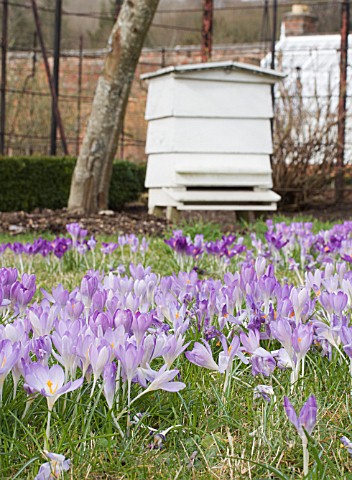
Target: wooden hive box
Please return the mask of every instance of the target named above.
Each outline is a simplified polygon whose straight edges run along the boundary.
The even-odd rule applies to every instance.
[[[152,214],[160,207],[167,207],[168,217],[175,210],[232,210],[236,211],[275,210],[281,197],[273,192],[270,158],[272,152],[271,121],[272,113],[271,86],[285,75],[276,72],[245,64],[233,62],[219,62],[168,67],[142,76],[149,84],[146,112],[148,127],[146,150],[148,161],[145,186],[149,189],[149,210]]]

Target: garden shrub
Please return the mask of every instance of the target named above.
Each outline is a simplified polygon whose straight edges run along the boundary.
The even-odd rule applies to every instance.
[[[292,208],[300,210],[314,206],[328,205],[334,201],[334,179],[336,175],[336,164],[338,143],[337,138],[337,113],[332,107],[331,99],[324,98],[325,106],[317,96],[311,99],[304,98],[301,91],[291,92],[282,86],[280,90],[280,97],[276,99],[274,123],[274,146],[272,158],[273,182],[275,191],[281,195],[282,199],[278,208]]]
[[[32,211],[37,208],[59,209],[67,206],[71,179],[76,159],[71,157],[0,157],[0,211]],[[109,200],[109,208],[116,210],[121,209],[125,203],[136,200],[144,188],[145,167],[125,161],[116,161],[114,165]]]

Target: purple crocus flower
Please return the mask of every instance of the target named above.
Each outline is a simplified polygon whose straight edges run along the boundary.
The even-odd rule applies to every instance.
[[[296,323],[297,325],[301,320],[303,311],[307,309],[308,308],[309,296],[309,292],[307,288],[300,289],[294,288],[291,289],[290,298],[294,312]]]
[[[64,312],[70,320],[75,320],[79,318],[82,313],[84,309],[84,304],[80,301],[74,299],[70,299],[66,304]]]
[[[278,250],[282,249],[285,245],[287,245],[289,241],[288,239],[284,239],[282,233],[278,234],[274,234],[273,232],[266,232],[264,235],[269,245],[273,247]]]
[[[15,311],[19,311],[22,313],[33,297],[35,293],[36,289],[35,280],[35,275],[28,276],[23,275],[22,282],[17,281],[13,283],[10,289],[10,298],[12,303],[15,307]]]
[[[302,408],[300,412],[298,418],[295,410],[287,396],[284,397],[284,405],[285,411],[289,420],[295,427],[298,433],[302,439],[307,438],[303,429],[304,428],[310,436],[313,430],[316,423],[317,418],[317,404],[315,396],[311,395],[305,403]]]
[[[33,255],[37,254],[40,250],[41,245],[40,244],[38,241],[35,241],[32,243],[29,242],[24,245],[23,246],[23,253],[27,254],[28,255]]]
[[[322,292],[319,298],[319,300],[323,307],[328,312],[329,316],[335,313],[340,316],[342,315],[342,312],[345,308],[347,304],[348,300],[348,296],[340,291],[336,293]]]
[[[142,345],[138,347],[132,344],[125,345],[119,345],[115,350],[116,357],[121,361],[123,377],[130,383],[136,374],[139,366],[143,357],[144,349]]]
[[[274,391],[272,386],[270,385],[258,385],[254,388],[253,397],[254,399],[263,398],[266,402],[270,403],[271,401],[271,397],[274,396]]]
[[[103,371],[105,366],[108,362],[110,358],[111,352],[111,347],[106,345],[102,344],[98,347],[93,344],[89,350],[89,357],[93,372],[94,378],[92,390],[91,395],[93,394],[96,383]]]
[[[193,350],[185,352],[185,355],[188,360],[196,365],[215,371],[219,371],[219,368],[213,358],[210,346],[204,339],[203,341],[204,345],[198,342],[195,342]]]
[[[56,311],[54,307],[49,308],[47,307],[43,308],[43,307],[34,306],[29,308],[28,313],[28,318],[32,329],[35,336],[43,336],[50,335],[53,328],[53,324],[56,316]]]
[[[20,355],[21,347],[20,342],[16,342],[13,344],[9,339],[4,339],[0,341],[0,405],[2,401],[2,395],[3,387],[5,379],[18,360]]]
[[[13,284],[15,283],[17,279],[18,273],[17,269],[13,268],[6,268],[2,267],[4,268],[0,268],[0,284],[2,288],[3,294],[3,301],[2,303],[8,303],[9,300],[11,300],[11,296],[10,292]],[[5,302],[4,301],[5,299],[7,301]]]
[[[37,475],[34,480],[54,480],[60,478],[62,478],[63,472],[68,471],[70,467],[70,459],[65,459],[65,456],[63,455],[52,453],[45,451],[45,454],[50,461],[42,464]]]
[[[258,330],[248,330],[248,336],[243,332],[240,333],[240,339],[243,346],[243,350],[249,354],[253,354],[255,350],[259,348],[260,346],[260,334]]]
[[[31,341],[31,348],[32,352],[36,355],[37,361],[45,365],[49,364],[48,363],[48,360],[52,352],[52,344],[51,340],[48,336],[33,338]]]
[[[56,401],[63,394],[75,390],[81,386],[83,382],[83,378],[74,381],[70,381],[64,385],[65,377],[64,372],[61,366],[55,365],[50,368],[39,363],[28,364],[26,368],[25,379],[25,384],[32,389],[38,392],[47,398],[48,410],[51,411]]]
[[[41,289],[41,291],[46,299],[50,301],[49,302],[60,305],[61,307],[65,306],[69,298],[69,292],[66,290],[64,288],[61,284],[58,284],[57,287],[52,289],[52,294],[49,293],[43,289]]]
[[[163,358],[168,369],[172,364],[181,354],[189,345],[190,342],[184,344],[184,337],[180,334],[177,338],[176,335],[169,335],[166,339],[162,353]]]
[[[342,436],[340,439],[341,443],[342,441],[343,446],[345,446],[349,454],[352,455],[352,443],[346,436]]]
[[[146,393],[150,391],[159,390],[164,390],[170,392],[177,392],[187,386],[182,382],[173,382],[172,380],[179,374],[179,370],[176,369],[172,370],[167,369],[165,364],[158,372],[150,371],[150,373],[153,372],[153,378],[151,382],[143,393]]]
[[[76,340],[74,348],[74,352],[79,358],[81,363],[80,367],[82,371],[82,376],[85,376],[89,368],[91,368],[90,363],[89,351],[94,341],[94,337],[91,333],[89,334],[85,333],[84,335],[79,335]]]
[[[14,243],[9,245],[10,249],[17,255],[19,255],[23,253],[24,249],[24,245],[22,243],[18,242],[14,242]]]
[[[86,311],[86,320],[88,320],[88,314],[92,303],[92,299],[94,294],[97,290],[99,285],[99,281],[97,277],[92,275],[92,276],[88,274],[83,277],[81,284],[80,291],[81,295],[81,299],[85,307]]]
[[[82,240],[87,234],[87,230],[83,230],[78,223],[71,223],[66,225],[66,229],[71,236],[72,238],[73,243],[73,247],[76,247],[78,243],[78,239]]]
[[[75,376],[77,367],[79,363],[79,359],[74,350],[76,345],[78,335],[81,325],[79,321],[70,322],[71,324],[66,330],[65,322],[61,321],[57,326],[51,337],[54,345],[58,353],[53,350],[53,355],[58,362],[64,367],[66,379],[69,372],[72,379]],[[65,332],[60,331],[59,324]]]
[[[115,363],[109,363],[105,365],[103,373],[103,382],[104,388],[103,392],[110,410],[112,409],[113,405],[114,398],[116,390],[116,374],[117,368]]]
[[[88,248],[87,244],[83,243],[82,243],[77,246],[77,251],[81,256],[82,254],[82,256],[86,254],[88,250]]]
[[[178,254],[186,254],[189,249],[191,243],[189,238],[188,238],[184,236],[183,237],[182,230],[175,230],[177,231],[173,231],[173,235],[174,236],[169,239],[165,239],[164,242],[172,248]]]
[[[5,251],[10,245],[9,243],[3,243],[1,244],[0,245],[0,258],[1,258]]]
[[[0,284],[0,307],[4,307],[10,304],[11,303],[10,300],[4,298],[4,290],[2,286]]]
[[[146,332],[151,325],[153,320],[153,319],[152,315],[148,314],[140,314],[138,311],[137,314],[133,315],[133,319],[132,323],[131,328],[136,340],[137,346],[140,345]]]
[[[94,250],[96,246],[97,242],[94,236],[90,236],[92,237],[87,241],[87,244],[90,250]]]
[[[238,356],[246,364],[246,359],[243,354],[239,351],[240,343],[240,339],[236,334],[228,347],[226,338],[223,334],[220,339],[223,348],[223,352],[220,352],[218,361],[219,365],[219,372],[221,373],[230,371],[235,356]]]
[[[296,363],[305,356],[309,349],[313,341],[313,326],[310,324],[303,324],[299,323],[293,331],[292,336],[292,344],[297,356]]]
[[[70,239],[60,238],[56,238],[52,243],[53,252],[55,256],[59,259],[61,259],[64,255],[70,248],[72,243]]]
[[[118,244],[112,242],[108,243],[102,242],[101,252],[106,255],[113,253],[118,247]]]
[[[274,357],[267,351],[264,348],[260,347],[256,349],[251,357],[252,370],[252,374],[255,375],[261,374],[267,377],[272,374],[276,367],[276,363]]]

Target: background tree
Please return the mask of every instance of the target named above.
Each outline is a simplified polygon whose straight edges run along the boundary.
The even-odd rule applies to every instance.
[[[72,178],[68,207],[72,211],[91,213],[108,207],[109,188],[112,171],[113,160],[117,150],[119,135],[121,131],[129,94],[143,43],[155,13],[159,0],[125,0],[121,9],[119,17],[113,27],[108,43],[108,50],[102,74],[99,78],[87,129]]]

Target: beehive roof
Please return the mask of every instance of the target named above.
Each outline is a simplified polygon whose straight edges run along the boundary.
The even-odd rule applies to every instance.
[[[193,73],[197,71],[217,70],[236,71],[242,71],[246,73],[251,73],[255,75],[260,75],[272,80],[273,83],[287,76],[283,73],[249,64],[230,61],[223,61],[221,62],[212,62],[171,66],[160,69],[154,72],[144,74],[140,77],[143,79],[150,79],[174,73],[175,74],[182,74]]]

